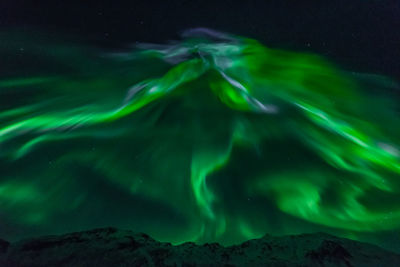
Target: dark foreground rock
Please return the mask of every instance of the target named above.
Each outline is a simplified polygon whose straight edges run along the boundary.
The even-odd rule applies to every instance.
[[[0,266],[55,266],[59,267],[64,266],[171,266],[400,266],[400,255],[382,249],[373,245],[336,237],[322,233],[280,237],[266,236],[262,238],[247,241],[239,245],[224,247],[216,243],[199,245],[190,242],[175,246],[168,243],[158,242],[147,235],[111,228],[100,229],[57,236],[51,236],[21,241],[10,244],[4,240],[0,240]]]

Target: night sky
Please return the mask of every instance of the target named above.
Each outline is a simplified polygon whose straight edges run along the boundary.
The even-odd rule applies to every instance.
[[[361,1],[307,1],[306,5],[293,1],[130,1],[126,3],[90,1],[72,3],[4,1],[0,6],[0,238],[10,240],[110,226],[148,233],[156,239],[176,243],[185,241],[235,243],[267,234],[281,235],[323,231],[340,236],[374,243],[400,252],[400,124],[399,120],[400,36],[400,1]]]

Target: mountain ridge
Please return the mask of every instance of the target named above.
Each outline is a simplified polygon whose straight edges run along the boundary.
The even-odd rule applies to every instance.
[[[73,233],[27,239],[11,243],[0,239],[0,266],[78,266],[219,266],[258,266],[263,265],[276,266],[400,266],[400,255],[383,249],[375,245],[360,242],[323,233],[278,236],[266,235],[260,238],[246,241],[240,244],[225,247],[217,243],[206,243],[201,245],[190,242],[174,245],[167,242],[160,242],[143,233],[138,233],[128,230],[120,230],[116,228],[108,227]]]

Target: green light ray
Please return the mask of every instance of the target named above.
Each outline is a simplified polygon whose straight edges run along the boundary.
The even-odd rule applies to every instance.
[[[319,56],[267,48],[256,40],[198,29],[187,32],[183,40],[165,45],[141,45],[132,52],[115,54],[98,59],[91,53],[84,55],[89,48],[76,46],[69,51],[66,47],[50,43],[41,45],[56,52],[50,55],[55,64],[71,66],[73,70],[52,75],[32,69],[32,77],[6,77],[0,81],[0,170],[4,174],[0,181],[0,212],[22,225],[49,225],[57,223],[57,216],[73,214],[97,210],[108,201],[117,207],[112,218],[103,218],[104,222],[115,222],[127,227],[137,219],[136,227],[175,242],[191,240],[238,240],[258,237],[260,233],[274,231],[286,233],[288,228],[270,229],[262,206],[273,206],[281,213],[270,221],[281,219],[283,224],[292,225],[288,218],[302,221],[304,229],[311,224],[324,229],[334,229],[347,236],[360,236],[359,232],[398,230],[400,226],[400,204],[389,200],[400,199],[400,155],[399,144],[400,124],[395,102],[382,91],[382,95],[375,96],[377,89],[397,86],[391,79],[374,75],[364,75],[345,72]],[[225,203],[235,203],[235,199],[226,199],[219,193],[225,186],[236,192],[237,197],[263,199],[254,208],[266,223],[255,223],[256,218],[245,209],[231,207]],[[132,214],[121,220],[118,210],[131,200],[135,203],[146,203],[159,211],[154,213],[132,203]],[[167,230],[174,227],[173,222],[161,229],[150,223],[159,220],[164,213],[163,221],[178,219],[183,225],[172,238]],[[372,204],[365,199],[378,195],[390,204],[389,208]],[[315,162],[297,155],[292,163],[284,161],[290,154],[314,156]],[[53,184],[63,183],[50,193],[43,188]],[[65,211],[57,208],[69,201],[75,204]],[[90,216],[77,225],[93,226]],[[25,219],[13,209],[25,210],[27,215]],[[303,151],[293,151],[290,142],[295,143]],[[87,198],[93,195],[103,200],[88,202]],[[284,144],[280,149],[270,149],[274,143]],[[249,155],[236,155],[244,147]],[[248,160],[249,156],[258,158],[257,164]],[[100,184],[107,189],[91,190]],[[221,181],[233,181],[225,185]],[[80,57],[75,63],[73,56]]]

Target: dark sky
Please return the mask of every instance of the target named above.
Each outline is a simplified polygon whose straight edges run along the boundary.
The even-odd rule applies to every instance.
[[[115,63],[104,58],[93,60],[92,55],[86,53],[86,43],[104,48],[120,48],[138,42],[163,42],[178,39],[181,31],[195,27],[204,27],[256,39],[269,47],[317,53],[339,64],[340,69],[391,76],[400,81],[400,1],[369,0],[303,1],[262,0],[220,1],[179,0],[115,1],[22,1],[2,0],[0,4],[0,76],[14,68],[17,76],[24,76],[24,69],[38,69],[52,79],[17,79],[4,82],[0,98],[1,107],[21,106],[35,101],[27,85],[26,92],[12,89],[27,84],[44,83],[43,91],[36,90],[41,108],[49,114],[82,106],[92,99],[101,100],[105,110],[123,98],[134,80],[151,77],[166,66],[149,63]],[[116,124],[90,128],[89,136],[63,142],[49,142],[27,157],[15,162],[0,161],[1,179],[8,180],[0,190],[9,205],[0,209],[0,238],[15,239],[31,235],[48,233],[48,226],[55,233],[108,225],[155,233],[167,240],[180,240],[181,236],[198,233],[197,225],[182,233],[184,227],[198,221],[193,208],[195,204],[187,174],[194,168],[192,162],[200,162],[198,169],[209,169],[208,163],[223,161],[231,126],[228,116],[236,123],[236,113],[214,104],[219,108],[209,113],[199,113],[212,97],[202,91],[205,81],[199,80],[198,89],[182,100],[169,98],[154,111],[151,106],[134,116],[116,121]],[[320,228],[315,221],[303,221],[286,213],[280,217],[281,212],[272,201],[291,194],[292,185],[299,189],[298,195],[314,200],[323,176],[328,181],[324,206],[333,207],[353,193],[352,187],[341,184],[340,175],[322,176],[324,163],[301,144],[284,138],[279,142],[274,140],[260,144],[260,151],[275,152],[264,156],[252,148],[238,148],[232,152],[232,164],[212,175],[210,184],[224,201],[220,209],[229,211],[226,218],[234,220],[233,226],[227,226],[227,232],[239,229],[248,236],[255,236],[247,222],[255,218],[253,225],[263,229],[273,229],[272,234],[287,233],[292,229],[332,231],[336,234],[360,239],[345,230],[333,231],[331,221]],[[294,166],[302,170],[308,164],[318,166],[317,172],[313,172],[309,181],[295,181],[296,175],[274,176],[271,182],[259,185],[268,189],[264,197],[247,198],[249,192],[240,191],[251,177],[246,166],[255,171],[254,184],[267,165],[284,172]],[[387,120],[378,121],[375,113],[385,112],[385,103],[374,98],[350,98],[344,93],[333,96],[347,105],[337,104],[341,108],[362,107],[364,117],[354,116],[376,124],[380,123],[394,135],[399,132],[396,114],[391,113]],[[380,211],[397,208],[400,186],[397,178],[393,195],[377,190],[361,200]],[[259,120],[256,116],[242,127],[256,133],[266,125],[268,130],[275,126],[284,133],[296,133],[309,128],[297,127],[297,116],[292,117],[295,124],[286,124],[286,120]],[[398,227],[393,231],[382,232],[375,236],[373,232],[363,233],[362,238],[385,246],[400,251]],[[160,121],[155,119],[154,135],[135,131],[150,120],[147,114],[162,114]],[[7,49],[9,32],[15,32],[23,45]],[[311,75],[310,81],[324,89],[335,86]],[[17,225],[17,218],[34,225],[43,220],[47,223],[34,228]],[[62,105],[57,102],[47,106],[46,100],[65,95]],[[66,75],[53,80],[52,74],[64,68],[65,63]],[[46,56],[59,62],[61,66],[46,65]],[[50,122],[56,124],[60,119],[70,120],[67,111],[64,119],[56,116]],[[202,134],[211,134],[205,145],[196,141],[203,140]],[[29,215],[15,200],[19,201],[33,212]],[[286,59],[279,59],[277,65],[287,66]],[[343,143],[339,140],[332,148],[341,148]],[[36,186],[43,190],[45,194],[35,192]],[[33,51],[39,51],[39,55],[27,56]],[[186,139],[179,137],[181,132],[190,137]],[[38,126],[42,125],[42,117],[38,115]],[[135,192],[143,188],[143,197]],[[186,119],[184,126],[179,126],[182,118]],[[48,210],[51,217],[41,217]],[[330,145],[328,137],[322,146]],[[132,169],[136,179],[131,183]],[[92,136],[108,136],[104,140]],[[21,138],[16,144],[30,140]],[[351,176],[358,186],[358,178]],[[290,202],[285,208],[296,206]],[[175,239],[174,232],[182,235]],[[196,161],[190,155],[198,155]],[[347,87],[336,86],[345,91]],[[208,153],[214,157],[204,157]]]
[[[14,1],[9,0],[0,2],[0,27],[4,29],[19,28],[29,32],[33,29],[45,30],[55,34],[71,34],[72,38],[83,38],[97,44],[114,46],[127,42],[157,42],[175,39],[179,32],[188,28],[202,26],[250,37],[263,41],[267,45],[275,47],[286,47],[292,49],[308,50],[326,55],[332,60],[360,71],[389,74],[399,77],[400,69],[399,59],[400,55],[400,1],[384,0],[365,0],[305,1],[283,1],[279,0],[263,1],[250,0],[246,1],[221,0],[217,1],[183,0],[161,1],[150,0],[142,1]]]

